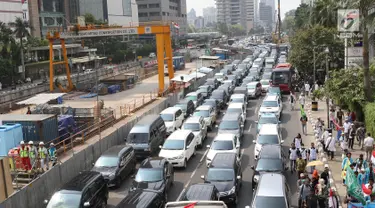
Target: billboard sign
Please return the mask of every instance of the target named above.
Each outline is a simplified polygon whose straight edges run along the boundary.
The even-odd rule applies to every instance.
[[[339,9],[338,12],[338,16],[337,20],[338,30],[340,32],[347,33],[360,32],[359,9]]]

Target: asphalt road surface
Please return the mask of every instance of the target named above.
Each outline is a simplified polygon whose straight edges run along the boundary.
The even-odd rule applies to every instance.
[[[253,171],[251,167],[254,163],[254,145],[252,141],[256,138],[256,128],[257,112],[262,101],[263,97],[255,100],[249,100],[247,108],[247,117],[244,129],[244,136],[241,145],[242,158],[241,159],[243,172],[242,177],[242,185],[239,196],[238,208],[243,208],[246,206],[251,204],[253,196],[253,192],[251,183],[252,179]],[[176,168],[174,174],[174,184],[168,194],[169,201],[177,201],[182,193],[189,185],[203,182],[203,180],[199,177],[207,172],[207,168],[205,164],[205,159],[208,149],[206,146],[210,144],[217,133],[217,127],[213,131],[209,132],[208,136],[204,143],[203,148],[197,150],[197,155],[188,161],[188,166],[186,169]],[[299,109],[295,109],[294,111],[290,111],[289,106],[285,101],[281,120],[282,134],[284,141],[284,150],[286,154],[294,137],[301,132],[301,127],[299,121]],[[132,179],[130,178],[123,182],[120,188],[110,191],[110,197],[108,201],[108,207],[113,208],[127,195]],[[288,170],[287,179],[292,192],[292,206],[297,208],[297,177],[296,173],[292,174]],[[218,122],[219,124],[223,115],[222,112],[218,118]]]

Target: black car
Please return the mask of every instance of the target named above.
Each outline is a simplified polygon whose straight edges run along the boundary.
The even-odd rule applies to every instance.
[[[215,90],[214,92],[213,90],[211,97],[210,95],[210,99],[214,99],[218,101],[219,103],[220,110],[221,109],[223,109],[227,103],[228,101],[228,96],[225,91],[226,90]]]
[[[203,94],[204,98],[208,98],[211,94],[213,90],[213,88],[209,85],[203,85],[199,87],[198,90]]]
[[[138,208],[163,208],[166,203],[165,198],[159,193],[155,191],[149,190],[139,190],[141,189],[134,191],[129,193],[116,207],[119,208],[128,208],[126,207],[133,208],[131,207]]]
[[[185,192],[181,195],[180,201],[218,201],[220,197],[219,191],[217,189],[214,185],[206,183],[201,183],[197,184],[194,184],[188,187]]]
[[[218,190],[220,194],[220,201],[224,201],[225,203],[229,203],[238,204],[238,196],[242,181],[242,177],[241,162],[239,161],[236,153],[217,153],[214,157],[209,166],[206,176],[201,176],[202,179],[204,179],[205,183],[209,183],[214,185]]]
[[[168,200],[168,192],[174,180],[174,173],[173,166],[165,158],[157,157],[152,158],[148,158],[143,161],[142,162],[133,181],[131,186],[130,191],[134,191],[139,189],[154,190],[158,192],[163,196],[166,201]]]
[[[256,187],[260,177],[263,173],[268,173],[272,172],[277,173],[284,173],[287,169],[285,156],[283,152],[282,147],[279,145],[267,145],[263,146],[257,158],[255,167],[251,165],[251,167],[254,171],[252,179],[252,186],[255,191]]]
[[[108,189],[107,184],[100,172],[86,171],[82,172],[67,183],[62,186],[58,191],[54,193],[50,200],[43,201],[47,204],[47,208],[66,207],[76,207],[81,208],[85,207],[96,208],[105,208],[107,204],[108,196]]]
[[[207,79],[204,85],[209,85],[214,89],[216,89],[220,84],[220,82],[215,78],[210,78],[208,79]]]
[[[118,188],[124,180],[132,173],[136,171],[136,159],[133,147],[124,145],[117,145],[119,146],[114,146],[109,149],[101,155],[95,163],[92,171],[100,172],[106,180],[109,187],[113,186]]]
[[[184,113],[185,118],[189,117],[192,113],[193,115],[194,109],[195,111],[195,106],[193,101],[189,99],[182,99],[184,100],[180,100],[177,104],[176,103],[174,107],[179,107],[181,108],[183,113]]]

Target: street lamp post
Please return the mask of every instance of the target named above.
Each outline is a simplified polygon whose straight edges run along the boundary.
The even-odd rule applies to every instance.
[[[313,47],[313,86],[310,87],[314,87],[316,79],[316,62],[315,51],[315,47]]]
[[[329,78],[329,67],[328,60],[329,50],[328,46],[325,50],[326,58],[326,77],[325,82],[327,82]],[[327,114],[327,126],[333,128],[330,126],[329,111],[330,113],[329,103],[329,99],[330,98],[326,97]]]

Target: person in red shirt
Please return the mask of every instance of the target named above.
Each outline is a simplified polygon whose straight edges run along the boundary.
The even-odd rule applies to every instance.
[[[351,111],[353,112],[350,112],[350,115],[352,122],[356,121],[356,116],[355,112]]]

